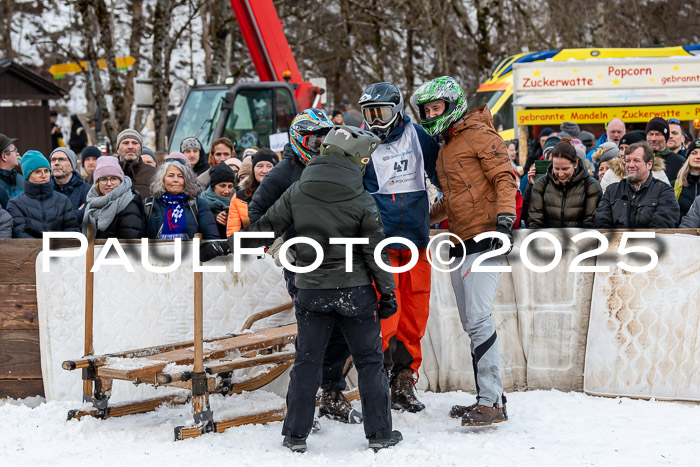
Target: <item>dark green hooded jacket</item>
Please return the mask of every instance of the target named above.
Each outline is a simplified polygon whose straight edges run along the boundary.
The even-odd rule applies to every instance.
[[[296,286],[301,289],[333,289],[370,285],[373,281],[380,294],[390,293],[396,288],[392,273],[381,270],[374,260],[375,246],[384,239],[383,226],[374,199],[363,187],[362,174],[358,166],[344,157],[330,155],[313,157],[303,172],[299,181],[292,184],[264,215],[244,231],[261,232],[274,231],[276,239],[290,226],[294,225],[298,237],[308,237],[319,243],[323,250],[324,260],[314,271],[296,274]],[[330,244],[329,238],[369,238],[369,244],[352,246],[352,272],[346,272],[346,244]],[[317,259],[316,250],[306,243],[295,244],[297,258],[295,265],[299,267],[309,266]],[[242,247],[260,246],[269,243],[269,239],[242,239]],[[386,265],[390,264],[385,249],[380,256]]]

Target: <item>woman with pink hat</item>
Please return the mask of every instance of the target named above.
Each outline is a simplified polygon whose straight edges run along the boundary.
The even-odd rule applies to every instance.
[[[87,204],[82,226],[84,234],[90,224],[96,227],[95,238],[118,238],[122,239],[141,238],[142,229],[141,198],[138,192],[132,190],[132,181],[129,177],[124,175],[117,158],[109,156],[97,158],[97,164],[93,174],[94,184],[87,195]]]

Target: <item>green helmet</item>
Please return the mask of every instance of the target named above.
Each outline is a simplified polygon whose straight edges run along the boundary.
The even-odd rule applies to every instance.
[[[334,155],[346,157],[356,164],[363,168],[369,163],[371,155],[378,147],[381,142],[380,138],[376,135],[368,131],[360,129],[356,127],[341,125],[331,129],[325,137],[321,144],[320,155]]]
[[[444,76],[423,83],[416,91],[411,98],[411,104],[419,110],[421,124],[430,135],[436,136],[444,132],[465,114],[467,110],[467,100],[462,89],[452,77]],[[425,114],[424,105],[430,102],[440,100],[446,103],[445,111],[440,115],[431,119],[427,119]]]

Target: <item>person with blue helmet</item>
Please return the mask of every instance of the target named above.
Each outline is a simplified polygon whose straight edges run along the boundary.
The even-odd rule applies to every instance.
[[[302,110],[291,122],[289,132],[289,143],[284,147],[281,161],[263,179],[248,206],[248,213],[251,225],[261,218],[293,183],[299,180],[303,171],[312,158],[318,156],[324,138],[334,126],[330,118],[324,110],[315,108]],[[336,327],[331,334],[324,358],[322,381],[322,393],[319,406],[319,415],[348,423],[362,423],[362,415],[353,408],[342,393],[346,386],[343,371],[350,352],[340,329]],[[283,272],[289,293],[294,301],[298,291],[294,273],[285,269]],[[295,237],[296,232],[293,225],[283,235],[284,240]]]
[[[429,310],[431,270],[427,257],[430,224],[429,203],[425,179],[427,175],[434,185],[438,186],[436,163],[439,147],[438,142],[419,125],[412,123],[404,111],[404,101],[399,89],[393,83],[382,82],[372,84],[364,90],[359,100],[366,128],[383,141],[372,155],[363,178],[365,188],[373,195],[381,216],[386,237],[400,237],[414,242],[419,252],[419,262],[408,271],[394,274],[400,312],[381,322],[383,349],[385,353],[385,368],[390,378],[392,409],[419,412],[426,407],[415,397],[414,378],[422,362],[421,341],[426,329]],[[411,253],[407,245],[395,242],[387,249],[393,267],[403,266],[411,261]]]

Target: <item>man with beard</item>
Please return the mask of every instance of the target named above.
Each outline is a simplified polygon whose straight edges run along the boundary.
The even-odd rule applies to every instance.
[[[629,146],[625,153],[625,160],[626,178],[617,183],[610,185],[605,192],[595,213],[595,228],[640,229],[675,228],[679,221],[680,209],[673,190],[669,185],[654,178],[651,174],[654,158],[654,152],[648,142],[638,142]]]
[[[668,122],[664,119],[660,117],[654,117],[646,124],[646,140],[653,150],[654,156],[659,157],[665,162],[665,173],[670,181],[674,181],[677,177],[678,172],[685,162],[684,158],[671,150],[667,145],[670,134],[670,128]]]
[[[154,176],[156,169],[142,162],[140,156],[142,149],[143,140],[140,134],[134,129],[125,129],[118,135],[117,142],[117,152],[119,157],[120,165],[125,175],[130,177],[132,181],[132,186],[134,190],[138,191],[143,199],[151,196],[150,186]]]

